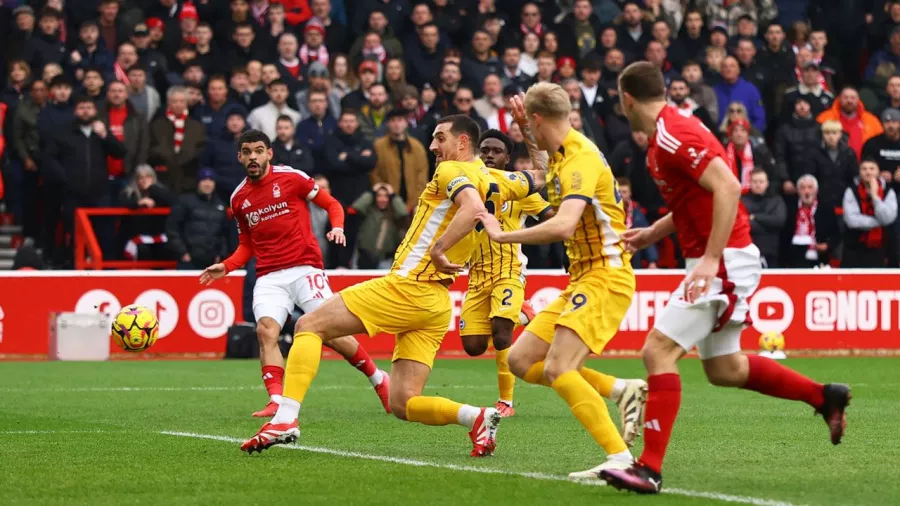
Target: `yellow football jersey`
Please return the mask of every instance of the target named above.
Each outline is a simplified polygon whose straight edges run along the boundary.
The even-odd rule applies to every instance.
[[[570,263],[569,272],[572,279],[577,279],[584,273],[595,268],[630,266],[630,256],[621,239],[621,234],[626,231],[625,212],[615,179],[605,158],[593,142],[574,129],[570,129],[559,150],[550,157],[548,169],[548,200],[556,210],[565,199],[576,198],[586,201],[587,205],[572,237],[564,242]]]
[[[406,235],[395,255],[391,273],[407,278],[424,281],[454,280],[456,276],[438,272],[432,263],[430,250],[435,241],[441,236],[457,212],[458,206],[452,201],[459,192],[466,188],[474,188],[485,202],[489,210],[499,209],[504,201],[522,199],[535,191],[533,181],[525,173],[516,173],[501,180],[492,177],[480,159],[469,162],[445,161],[439,164],[433,177],[420,196],[414,217]],[[469,261],[475,242],[474,231],[444,253],[450,262],[462,265]]]
[[[476,226],[476,243],[469,264],[469,287],[476,290],[491,282],[502,279],[516,279],[523,280],[527,259],[522,253],[520,244],[503,244],[492,241],[482,227]],[[508,232],[521,229],[529,216],[538,217],[549,209],[550,205],[538,194],[532,194],[522,199],[503,202],[499,210],[494,212],[503,230]],[[488,169],[491,175],[498,181],[507,180],[511,177],[517,177],[518,173],[492,169]]]

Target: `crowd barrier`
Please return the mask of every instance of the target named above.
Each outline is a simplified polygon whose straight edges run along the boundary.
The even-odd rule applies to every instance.
[[[33,271],[0,273],[0,359],[47,358],[50,314],[57,312],[115,312],[123,305],[138,303],[157,311],[160,323],[160,338],[148,356],[220,356],[224,353],[228,326],[241,319],[243,272],[234,273],[208,287],[198,284],[199,272],[169,271]],[[752,327],[744,332],[742,342],[744,349],[756,349],[760,332],[772,331],[784,333],[788,350],[805,350],[896,354],[900,349],[900,270],[766,270],[760,287],[751,300]],[[637,292],[621,329],[606,349],[611,355],[637,352],[654,320],[683,276],[681,271],[644,271],[637,273]],[[556,271],[531,271],[528,277],[526,296],[538,311],[555,298],[568,281],[566,275]],[[463,355],[458,329],[460,307],[466,292],[466,278],[462,275],[450,288],[455,311],[441,350],[446,355]],[[385,274],[377,271],[333,271],[328,276],[334,291]],[[372,353],[389,354],[393,344],[391,336],[377,336],[365,344]]]

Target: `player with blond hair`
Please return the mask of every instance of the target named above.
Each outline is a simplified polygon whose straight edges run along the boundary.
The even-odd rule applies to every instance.
[[[563,293],[533,319],[510,350],[509,365],[514,374],[530,383],[550,386],[565,400],[574,415],[606,453],[606,461],[591,469],[570,474],[570,479],[599,481],[602,469],[627,469],[634,461],[626,443],[636,436],[645,397],[646,383],[641,380],[621,380],[583,366],[590,353],[599,354],[616,333],[630,306],[635,289],[635,278],[630,263],[630,256],[620,236],[626,231],[624,208],[611,169],[595,144],[570,126],[568,116],[571,107],[568,94],[558,84],[540,83],[531,87],[525,95],[513,99],[511,105],[513,116],[526,135],[535,167],[546,168],[549,201],[557,213],[552,218],[531,228],[504,232],[496,217],[485,212],[479,216],[492,241],[500,243],[547,244],[564,240],[569,261],[569,285]],[[605,405],[604,397],[616,400],[622,410],[623,436],[619,434]]]

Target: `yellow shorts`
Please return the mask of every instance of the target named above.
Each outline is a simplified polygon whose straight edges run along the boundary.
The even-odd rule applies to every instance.
[[[403,359],[416,361],[432,367],[436,354],[449,327],[452,314],[452,306],[448,288],[437,282],[418,282],[395,275],[390,274],[384,277],[367,281],[342,290],[339,294],[350,312],[362,321],[370,337],[380,333],[395,334],[395,344],[392,361]]]
[[[524,286],[522,282],[516,279],[503,279],[485,285],[479,290],[469,290],[463,303],[460,322],[460,336],[491,335],[492,331],[491,319],[497,317],[507,319],[519,324],[519,316],[524,300]]]
[[[633,271],[628,267],[619,269],[597,269],[586,273],[577,280],[570,283],[564,292],[552,302],[531,321],[526,330],[548,343],[552,343],[556,327],[563,326],[573,330],[594,354],[600,354],[606,345],[616,333],[630,306],[635,289],[635,279]]]

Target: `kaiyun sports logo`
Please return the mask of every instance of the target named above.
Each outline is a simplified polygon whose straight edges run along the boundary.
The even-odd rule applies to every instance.
[[[287,202],[278,202],[278,203],[270,205],[257,210],[251,211],[246,214],[246,218],[249,226],[251,228],[262,222],[267,221],[279,216],[287,214],[290,212]]]

